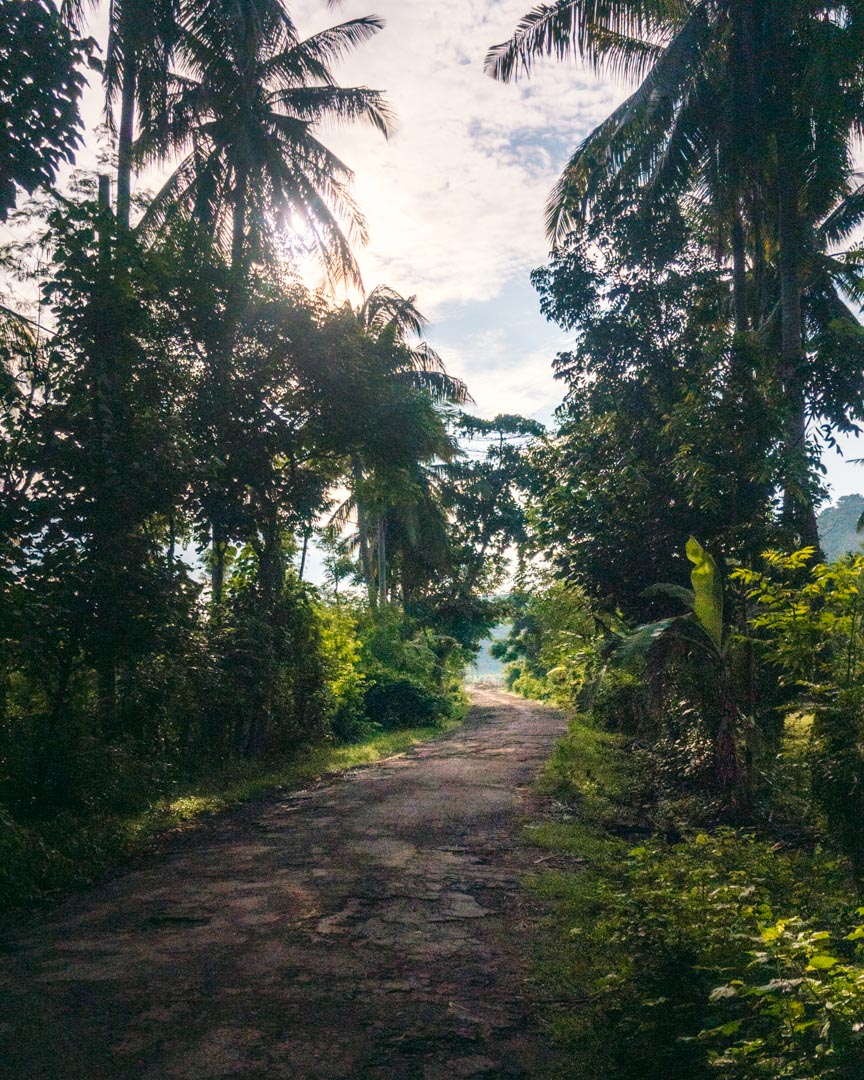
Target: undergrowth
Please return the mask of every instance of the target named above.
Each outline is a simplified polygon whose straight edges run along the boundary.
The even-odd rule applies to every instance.
[[[588,717],[577,716],[547,767],[540,784],[557,802],[547,818],[529,827],[532,840],[553,855],[556,868],[539,871],[529,884],[552,908],[550,934],[537,970],[541,998],[549,1002],[547,1019],[562,1056],[552,1075],[560,1080],[575,1078],[662,1080],[714,1078],[864,1078],[864,909],[856,908],[843,862],[818,844],[794,845],[771,833],[725,827],[695,827],[664,835],[653,828],[645,797],[652,784],[639,755],[620,737],[600,731]]]
[[[303,750],[292,756],[250,761],[234,761],[197,778],[172,782],[163,790],[154,790],[146,806],[125,812],[59,813],[49,819],[23,825],[13,821],[0,804],[0,913],[52,899],[74,889],[96,883],[113,867],[153,849],[164,836],[271,791],[297,788],[324,775],[374,763],[459,726],[462,716],[429,726],[372,734],[362,741],[348,745],[325,744]]]

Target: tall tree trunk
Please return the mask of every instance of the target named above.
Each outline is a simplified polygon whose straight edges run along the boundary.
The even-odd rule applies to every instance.
[[[804,353],[801,266],[801,248],[798,185],[789,163],[794,150],[789,141],[781,139],[778,146],[780,168],[778,197],[780,297],[781,315],[781,349],[780,378],[784,395],[784,472],[783,521],[804,546],[813,546],[822,558],[814,504],[809,492],[809,463],[807,453],[806,430],[807,421],[804,382]]]
[[[302,583],[304,576],[311,530],[308,527],[304,529],[300,563],[298,573],[298,578]]]
[[[168,537],[167,560],[169,571],[173,574],[175,570],[176,536],[176,522],[173,508],[168,515]]]
[[[211,591],[211,603],[214,609],[218,609],[222,604],[224,593],[226,546],[226,541],[222,535],[222,531],[216,522],[211,522],[210,528],[211,534],[211,562],[210,569]]]
[[[97,711],[100,729],[107,740],[113,740],[119,733],[117,727],[117,668],[116,659],[113,653],[106,652],[98,658],[96,667],[97,685]]]
[[[117,195],[116,212],[118,222],[122,228],[129,229],[131,208],[131,189],[133,158],[134,128],[137,90],[137,59],[134,50],[130,49],[124,60],[122,77],[121,110],[118,145]]]
[[[217,338],[214,361],[210,370],[210,377],[214,384],[219,411],[216,422],[216,453],[224,459],[219,445],[225,419],[226,401],[233,388],[229,374],[232,370],[232,360],[240,319],[244,280],[243,254],[244,250],[246,211],[246,176],[238,173],[235,182],[232,228],[231,263],[232,275],[220,330],[221,340]],[[214,611],[218,611],[224,598],[225,562],[228,539],[223,529],[215,520],[211,520],[211,601]]]
[[[94,660],[96,675],[96,706],[99,725],[107,740],[117,736],[117,657],[110,626],[112,599],[116,589],[114,553],[119,542],[118,527],[108,475],[113,455],[114,418],[112,409],[114,384],[109,288],[114,265],[111,241],[111,229],[100,229],[98,239],[99,263],[99,284],[92,302],[98,313],[98,343],[90,360],[93,366],[93,415],[98,453],[92,544],[101,596],[97,593],[94,612],[96,625],[100,631],[98,653]],[[98,202],[103,215],[110,215],[110,178],[102,173],[98,181]]]
[[[362,469],[358,460],[354,458],[352,462],[352,467],[354,482],[354,494],[357,507],[358,525],[358,537],[361,568],[366,585],[370,608],[375,609],[377,605],[377,595],[371,555],[368,525],[362,490],[363,484]]]
[[[387,584],[387,563],[386,540],[386,520],[383,512],[378,521],[377,529],[378,539],[377,550],[378,572],[378,591],[379,605],[383,607],[388,603]]]
[[[748,291],[745,235],[740,210],[736,208],[733,218],[731,232],[733,259],[733,298],[735,317],[735,331],[739,334],[746,333],[750,327],[748,308]]]
[[[236,174],[233,199],[231,261],[231,265],[235,278],[239,278],[244,268],[244,256],[246,225],[246,202],[248,195],[248,181],[245,172],[238,168]]]
[[[258,553],[259,569],[259,580],[262,592],[269,607],[275,604],[282,597],[285,580],[285,566],[281,532],[275,507],[270,505],[262,528],[263,542]]]

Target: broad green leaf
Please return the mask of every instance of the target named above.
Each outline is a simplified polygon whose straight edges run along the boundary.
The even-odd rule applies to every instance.
[[[617,658],[622,665],[635,660],[642,660],[656,642],[658,638],[668,630],[678,621],[674,618],[669,618],[652,624],[648,624],[638,627],[631,633],[621,638],[621,642],[617,649]]]
[[[817,954],[811,958],[808,965],[810,969],[817,970],[827,970],[833,967],[839,962],[837,958],[826,954]]]
[[[677,601],[692,610],[694,606],[695,598],[693,592],[681,586],[670,583],[657,583],[644,589],[642,595],[648,599],[656,598],[671,599]]]
[[[720,571],[714,559],[692,536],[686,544],[687,558],[695,565],[690,577],[694,592],[693,610],[698,620],[719,652],[722,647],[723,623],[723,591]]]

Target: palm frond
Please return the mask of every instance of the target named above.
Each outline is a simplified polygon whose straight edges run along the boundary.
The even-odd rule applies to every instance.
[[[672,22],[680,21],[693,7],[684,0],[630,0],[626,4],[616,0],[557,0],[556,4],[539,4],[525,15],[510,39],[489,49],[485,63],[485,71],[494,78],[507,83],[529,73],[539,58],[549,56],[561,60],[573,57],[586,59],[600,67],[607,56],[614,62],[621,63],[621,42],[625,39],[645,40],[664,32]]]
[[[361,320],[365,328],[376,335],[387,334],[398,340],[409,334],[419,335],[428,322],[416,306],[416,296],[411,296],[406,298],[388,286],[378,285],[368,296],[360,311]]]
[[[861,184],[847,195],[822,222],[818,231],[819,238],[827,245],[839,243],[848,238],[864,220],[864,184]]]
[[[700,78],[700,59],[702,50],[708,41],[710,28],[704,5],[699,4],[661,55],[637,90],[580,144],[549,196],[546,209],[546,233],[556,245],[572,230],[600,191],[615,178],[616,171],[635,154],[641,155],[642,164],[637,171],[637,181],[644,181],[652,171],[643,162],[658,161],[666,148],[676,117],[676,103],[684,102]]]
[[[290,115],[311,123],[367,121],[387,138],[393,133],[395,116],[381,93],[364,87],[346,88],[331,86],[314,87],[302,86],[275,90],[268,97],[268,105],[278,107]]]
[[[445,404],[460,405],[473,403],[473,399],[468,392],[467,386],[462,380],[450,375],[444,370],[412,369],[396,373],[399,380],[406,383],[416,389],[420,389],[428,393],[436,404]]]

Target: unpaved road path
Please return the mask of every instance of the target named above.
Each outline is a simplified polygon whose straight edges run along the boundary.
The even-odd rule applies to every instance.
[[[559,713],[498,692],[479,691],[465,726],[411,752],[289,796],[273,796],[183,839],[163,855],[19,928],[0,945],[0,1077],[55,1080],[208,1080],[218,1078],[317,1080],[456,1080],[461,1077],[534,1077],[543,1074],[544,1043],[536,1030],[524,984],[530,949],[518,875],[538,857],[518,839],[524,790],[566,725]]]

